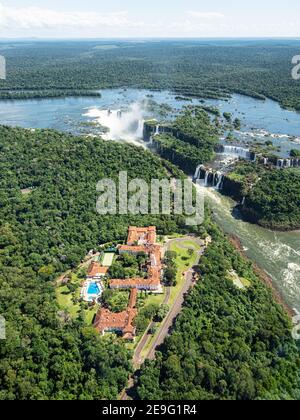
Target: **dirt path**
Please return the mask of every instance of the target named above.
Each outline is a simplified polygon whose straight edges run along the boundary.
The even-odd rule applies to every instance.
[[[76,269],[76,270],[80,268],[87,268],[90,264],[94,258],[100,255],[100,253],[97,253],[90,257],[87,257]],[[70,275],[75,271],[73,270],[68,270],[68,271],[64,273],[55,280],[55,284],[58,286],[63,282],[64,278]]]

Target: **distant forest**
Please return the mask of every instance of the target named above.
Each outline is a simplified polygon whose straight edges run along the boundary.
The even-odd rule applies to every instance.
[[[156,89],[169,89],[180,94],[193,95],[204,98],[226,98],[233,92],[242,93],[261,99],[268,97],[279,101],[283,107],[290,107],[300,110],[300,84],[291,77],[292,66],[291,61],[293,56],[299,54],[300,42],[287,40],[219,41],[190,40],[186,41],[134,42],[92,41],[80,42],[0,42],[0,54],[4,55],[7,61],[7,81],[0,81],[0,98],[21,98],[67,96],[75,96],[82,95],[84,90],[91,95],[93,90],[108,88],[129,87]]]

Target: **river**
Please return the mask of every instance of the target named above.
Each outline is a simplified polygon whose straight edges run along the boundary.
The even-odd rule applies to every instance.
[[[205,195],[211,207],[216,221],[225,232],[237,236],[240,240],[246,255],[252,260],[271,277],[276,288],[282,295],[287,304],[292,308],[296,308],[300,312],[300,232],[274,232],[246,222],[239,218],[238,215],[233,216],[233,209],[236,204],[234,201],[211,188],[205,188]]]
[[[125,89],[103,90],[101,98],[77,98],[9,101],[0,101],[0,120],[1,124],[31,128],[51,128],[76,134],[96,135],[103,131],[101,125],[109,126],[111,132],[103,135],[108,139],[131,141],[137,142],[142,145],[142,120],[149,118],[172,118],[176,112],[189,104],[201,104],[197,98],[190,102],[176,99],[175,95],[169,92],[154,92],[145,90]],[[288,304],[300,311],[300,232],[276,233],[245,222],[233,216],[232,211],[235,204],[231,199],[223,196],[213,189],[206,189],[206,196],[210,203],[217,222],[226,232],[236,235],[240,240],[248,256],[270,275],[275,285],[282,294]],[[223,112],[229,112],[242,120],[242,128],[238,138],[246,141],[254,137],[266,140],[270,139],[276,144],[281,146],[280,156],[287,156],[290,148],[300,148],[300,113],[284,110],[275,102],[270,100],[261,101],[239,95],[233,95],[232,99],[225,101],[207,100],[206,104],[217,106]],[[117,111],[123,110],[121,118]]]
[[[115,140],[138,141],[141,137],[141,130],[138,124],[140,120],[149,118],[166,119],[173,118],[179,110],[190,104],[201,105],[200,99],[180,100],[174,94],[168,91],[155,92],[147,90],[127,89],[108,89],[101,91],[101,98],[90,97],[26,100],[0,101],[0,122],[3,124],[28,128],[51,128],[76,134],[87,134],[98,135],[102,132],[100,125],[107,125],[111,128]],[[280,146],[281,150],[277,154],[281,157],[287,157],[292,147],[300,150],[300,113],[282,109],[279,104],[271,100],[262,101],[236,94],[230,100],[206,100],[204,105],[212,105],[218,108],[222,112],[231,112],[234,118],[238,117],[242,123],[241,130],[234,133],[235,137],[242,142],[252,141],[256,139],[260,142],[271,140],[275,146]],[[116,124],[116,114],[117,110],[124,110],[123,119]],[[107,110],[112,110],[111,118],[107,118]]]

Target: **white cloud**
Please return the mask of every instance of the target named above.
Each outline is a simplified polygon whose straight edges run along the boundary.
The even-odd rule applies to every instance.
[[[255,20],[243,15],[238,19],[229,12],[225,14],[218,11],[187,10],[183,14],[172,17],[161,14],[154,17],[138,10],[131,15],[126,11],[119,11],[111,13],[72,11],[58,11],[46,6],[34,7],[14,7],[4,0],[0,0],[0,37],[9,38],[35,37],[40,38],[105,38],[118,37],[122,38],[133,37],[145,38],[150,37],[222,37],[265,36],[299,36],[299,27],[294,20],[270,19],[266,21],[265,16],[259,14]],[[136,19],[136,15],[142,16]],[[86,2],[88,11],[88,0]]]
[[[224,19],[225,17],[225,15],[221,13],[215,12],[206,12],[192,11],[188,11],[187,14],[190,18],[203,20],[207,20]]]
[[[12,30],[17,29],[30,29],[43,28],[66,27],[96,27],[100,26],[111,27],[129,27],[133,28],[142,26],[144,22],[133,21],[129,20],[128,15],[126,11],[122,11],[114,13],[108,13],[104,14],[91,12],[58,12],[50,9],[34,7],[18,8],[7,7],[0,3],[0,25],[1,29],[8,29]]]

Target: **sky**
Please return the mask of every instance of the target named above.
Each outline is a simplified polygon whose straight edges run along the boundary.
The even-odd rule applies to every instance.
[[[298,21],[300,14],[300,0],[253,0],[245,2],[238,0],[150,0],[84,0],[0,0],[0,38],[175,38],[206,38],[215,37],[219,38],[238,37],[300,37],[300,25]]]

